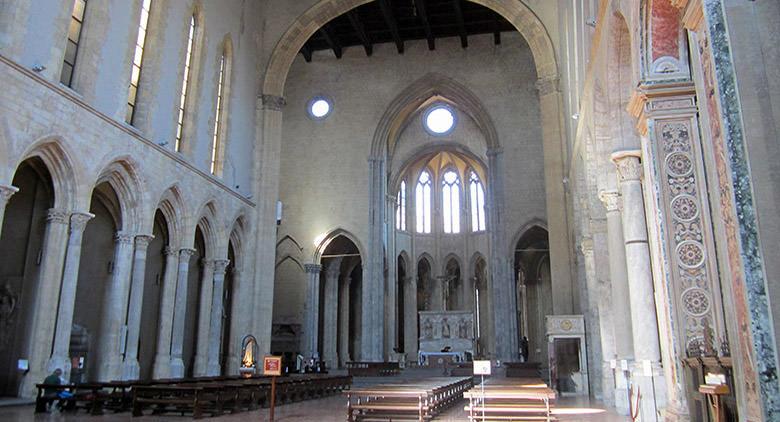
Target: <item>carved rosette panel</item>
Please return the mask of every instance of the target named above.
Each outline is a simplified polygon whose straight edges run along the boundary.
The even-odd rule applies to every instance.
[[[703,180],[697,163],[699,159],[698,152],[693,143],[695,139],[692,134],[692,125],[690,120],[676,120],[674,121],[656,121],[656,134],[663,160],[661,161],[662,185],[666,209],[668,235],[666,236],[673,266],[671,270],[675,288],[684,344],[690,344],[694,339],[700,342],[706,329],[716,329],[718,319],[714,317],[717,307],[713,300],[720,295],[713,295],[712,264],[708,257],[711,253],[709,246],[711,237],[702,207],[702,194],[699,181]]]

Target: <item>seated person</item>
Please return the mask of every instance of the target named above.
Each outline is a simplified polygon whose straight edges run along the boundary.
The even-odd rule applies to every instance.
[[[74,396],[68,391],[50,387],[48,388],[44,388],[44,396],[47,400],[46,403],[47,411],[55,399],[59,399],[57,406],[58,409],[62,409],[63,405],[63,400]],[[62,377],[62,369],[57,368],[48,376],[44,379],[43,384],[57,386],[65,384]]]

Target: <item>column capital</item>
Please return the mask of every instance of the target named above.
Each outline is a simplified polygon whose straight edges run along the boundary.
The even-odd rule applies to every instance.
[[[544,96],[553,93],[559,92],[559,77],[544,77],[538,79],[535,84],[535,86],[538,91],[540,96]]]
[[[214,272],[217,273],[224,273],[226,269],[230,262],[229,260],[225,259],[220,259],[212,261],[214,268]]]
[[[175,248],[170,246],[165,246],[163,251],[165,256],[174,256],[178,255],[179,250]]]
[[[618,176],[620,181],[639,181],[642,176],[641,154],[641,150],[627,150],[625,151],[617,151],[611,154],[611,159],[617,168]]]
[[[494,158],[500,156],[503,152],[503,148],[499,147],[492,147],[487,150],[487,151],[486,155],[490,158]]]
[[[607,191],[599,191],[599,198],[605,207],[607,212],[619,211],[621,207],[622,198],[618,192],[614,190]]]
[[[47,211],[46,221],[50,223],[60,224],[67,225],[69,222],[69,214],[67,211],[60,209],[52,208]]]
[[[267,110],[282,111],[286,105],[286,99],[280,96],[265,94],[261,94],[260,98],[263,108]]]
[[[8,201],[11,196],[19,191],[19,188],[18,188],[14,186],[10,186],[0,185],[0,203],[4,203]]]
[[[137,249],[141,250],[145,250],[148,246],[150,242],[154,239],[154,235],[148,234],[139,234],[135,236],[135,244]]]
[[[95,215],[90,213],[78,212],[74,212],[70,217],[70,228],[71,232],[83,232],[85,228],[88,221],[95,217]]]
[[[115,237],[114,238],[117,244],[126,245],[132,245],[135,237],[134,235],[119,231],[115,233]]]
[[[315,264],[305,264],[304,267],[305,271],[310,274],[314,273],[318,273],[321,271],[322,267],[321,265]]]
[[[179,255],[181,260],[185,261],[189,261],[189,259],[193,256],[196,251],[195,249],[191,248],[182,248],[180,249],[179,250]]]
[[[594,253],[594,243],[592,238],[590,237],[584,237],[581,242],[580,246],[582,253],[588,257],[592,257]]]

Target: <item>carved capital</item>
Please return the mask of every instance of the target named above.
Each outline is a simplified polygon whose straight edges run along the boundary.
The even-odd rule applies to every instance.
[[[4,205],[10,198],[12,195],[19,191],[19,188],[12,186],[10,186],[0,185],[0,204]]]
[[[535,86],[538,91],[540,96],[547,95],[551,93],[559,92],[559,78],[539,78],[535,84]]]
[[[214,272],[217,273],[224,273],[226,269],[230,262],[229,260],[225,259],[221,259],[219,260],[215,260],[213,261],[214,267]]]
[[[589,237],[586,237],[582,239],[580,246],[582,253],[588,258],[592,258],[594,253],[594,248],[593,239]]]
[[[189,248],[180,248],[179,253],[180,261],[184,262],[188,262],[192,256],[193,256],[196,251],[195,249]]]
[[[178,251],[177,249],[170,246],[166,246],[164,249],[164,254],[167,256],[174,256],[178,255]]]
[[[613,191],[599,191],[599,198],[603,204],[607,212],[619,211],[620,209],[622,199],[620,195],[617,191],[611,190]]]
[[[69,221],[69,213],[64,210],[52,208],[47,211],[46,221],[52,224],[60,224],[67,225]]]
[[[129,234],[122,232],[116,232],[114,238],[117,245],[132,245],[134,240],[134,235]]]
[[[70,220],[70,232],[83,232],[89,220],[91,220],[95,215],[90,213],[76,212],[71,215]]]
[[[261,97],[261,101],[264,109],[279,111],[282,111],[286,105],[286,101],[284,97],[272,95],[263,94]]]
[[[314,274],[319,274],[321,270],[321,265],[315,264],[306,264],[305,263],[304,268],[307,273]]]
[[[621,182],[626,181],[639,181],[642,176],[641,153],[639,150],[632,150],[628,151],[619,151],[612,154],[610,159],[616,164],[619,179]]]
[[[141,250],[141,251],[146,250],[150,242],[154,239],[153,235],[146,234],[142,234],[135,237],[135,241],[136,249]]]
[[[202,259],[201,263],[203,267],[204,271],[209,272],[213,272],[213,271],[215,267],[215,262],[214,260]]]

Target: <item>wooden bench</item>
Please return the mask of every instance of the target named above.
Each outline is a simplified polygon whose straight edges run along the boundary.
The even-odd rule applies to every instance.
[[[353,376],[362,377],[385,376],[391,376],[400,373],[400,368],[398,362],[347,362],[346,366],[349,375]]]
[[[203,417],[204,413],[208,413],[212,416],[217,416],[222,414],[226,404],[231,404],[236,398],[236,387],[220,383],[211,384],[203,383],[192,383],[190,384],[155,386],[137,386],[133,388],[133,416],[143,416],[146,409],[151,408],[152,414],[177,413],[183,415],[189,413],[196,419]]]
[[[468,399],[470,403],[463,408],[468,412],[470,422],[482,420],[483,415],[491,420],[534,420],[551,421],[555,420],[551,404],[556,399],[556,393],[539,379],[532,378],[530,379],[494,380],[484,385],[477,385],[464,393],[464,397]]]
[[[431,378],[414,382],[377,385],[369,387],[354,389],[344,393],[347,397],[348,404],[347,413],[348,421],[371,421],[414,420],[421,422],[429,420],[456,401],[460,399],[465,391],[472,386],[472,378],[447,378]]]
[[[104,385],[100,383],[94,383],[92,384],[36,384],[37,390],[35,413],[45,413],[49,404],[57,400],[61,406],[63,411],[76,411],[83,408],[93,415],[101,415],[103,412],[103,403],[107,394],[103,391]],[[62,392],[70,393],[71,397],[59,397]]]

